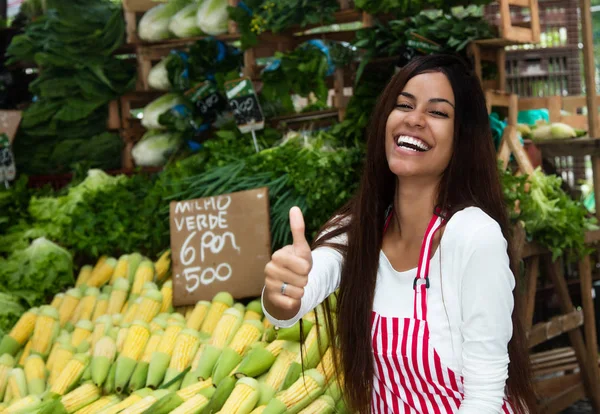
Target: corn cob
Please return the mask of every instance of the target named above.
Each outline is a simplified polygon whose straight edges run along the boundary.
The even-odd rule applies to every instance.
[[[193,313],[194,306],[186,306],[182,308],[181,309],[181,314],[184,315],[186,321],[188,320],[191,315],[192,311]]]
[[[285,413],[296,414],[308,405],[322,394],[324,390],[325,380],[324,376],[315,369],[309,369],[289,388],[276,394],[275,398],[270,401],[262,414],[281,414]]]
[[[333,399],[335,403],[341,399],[342,397],[341,389],[342,389],[341,385],[341,381],[340,380],[336,378],[330,382],[324,393],[325,394],[329,396]]]
[[[103,393],[104,395],[108,395],[114,393],[115,385],[115,381],[116,365],[114,362],[110,367],[107,378],[104,382],[103,389]]]
[[[104,295],[110,296],[111,293],[113,288],[112,285],[106,284],[108,285],[104,285],[101,289],[101,294],[106,294]]]
[[[69,362],[73,357],[75,353],[75,348],[68,343],[64,343],[57,349],[55,358],[53,363],[51,367],[47,367],[50,372],[48,382],[51,387],[56,381],[61,372],[63,372],[65,368]]]
[[[138,362],[132,375],[129,384],[129,393],[145,387],[150,360],[152,355],[156,350],[161,339],[162,339],[163,331],[156,331],[151,334],[150,340],[149,339],[141,358]]]
[[[67,344],[71,342],[71,337],[66,331],[62,330],[61,331],[58,337],[57,337],[47,358],[45,363],[47,371],[51,371],[56,358],[56,355],[63,344]]]
[[[269,371],[266,375],[263,383],[259,405],[266,404],[268,403],[276,392],[281,389],[287,376],[287,374],[292,364],[295,360],[300,350],[300,345],[296,342],[286,342],[284,349],[282,349],[279,355],[275,360]]]
[[[268,318],[264,318],[263,321],[263,325],[265,329],[265,331],[269,328],[273,327],[273,326]]]
[[[112,365],[116,355],[116,343],[110,336],[104,336],[95,344],[93,356],[91,360],[91,376],[93,383],[99,387],[103,385],[109,372],[111,365]]]
[[[108,308],[106,313],[109,315],[119,314],[123,308],[126,301],[130,285],[128,279],[119,279],[113,284],[113,288],[109,298],[109,303]]]
[[[76,348],[80,346],[83,341],[88,340],[90,337],[94,328],[94,326],[92,322],[88,320],[80,320],[77,324],[72,334],[71,339],[71,345]]]
[[[239,310],[242,315],[244,315],[246,311],[246,306],[239,302],[235,302],[233,306],[234,308]]]
[[[109,315],[111,318],[113,327],[121,327],[123,323],[123,315],[119,313],[111,315]]]
[[[53,343],[59,332],[59,313],[55,308],[48,306],[42,306],[40,309],[40,313],[36,319],[36,322],[31,340],[31,352],[36,353],[44,357],[48,355],[51,349]]]
[[[185,325],[186,321],[186,320],[183,315],[177,312],[171,314],[169,314],[167,318],[167,323],[170,325],[176,323],[181,323]]]
[[[264,313],[263,315],[262,305],[260,300],[256,300],[252,301],[247,305],[246,310],[244,316],[244,320],[249,320],[249,319],[261,321],[263,317]]]
[[[212,374],[213,380],[216,384],[224,377],[230,374],[233,369],[240,363],[248,348],[260,338],[263,332],[263,325],[258,320],[247,320],[242,325],[233,338],[231,342],[222,352],[219,359],[216,364]]]
[[[15,401],[2,411],[1,410],[2,414],[12,414],[31,413],[36,411],[36,409],[40,407],[42,403],[41,397],[36,395],[30,395]]]
[[[168,324],[166,318],[159,318],[160,314],[158,316],[153,319],[150,323],[150,328],[151,332],[157,331],[158,330],[163,331],[167,328]]]
[[[22,368],[12,368],[8,376],[7,388],[6,392],[4,402],[9,402],[14,400],[18,400],[27,396],[28,394],[27,383],[24,371]]]
[[[261,405],[257,407],[249,414],[261,414],[263,413],[265,408],[266,408],[266,405]]]
[[[334,357],[334,349],[330,346],[327,350],[323,356],[316,369],[326,378],[326,384],[333,378],[335,374]]]
[[[316,367],[324,354],[329,344],[329,336],[325,324],[319,324],[319,326],[315,325],[313,326],[308,334],[302,347],[303,355],[302,360],[299,353],[296,362],[301,363],[303,362],[305,368],[311,369]]]
[[[118,396],[113,394],[114,395],[109,395],[102,397],[94,402],[86,406],[75,412],[75,414],[94,414],[104,409],[115,405],[121,401],[121,400]]]
[[[124,323],[122,327],[118,329],[118,333],[115,340],[116,342],[117,349],[117,353],[120,353],[123,349],[125,341],[126,340],[130,325],[132,325],[128,323]]]
[[[4,400],[4,395],[7,387],[8,379],[10,372],[15,364],[15,360],[11,355],[7,354],[3,354],[0,358],[0,401]]]
[[[170,275],[171,257],[171,253],[170,249],[164,252],[154,264],[156,272],[156,278],[159,283],[166,279]]]
[[[55,382],[51,385],[50,392],[57,395],[61,396],[68,392],[79,380],[86,368],[89,362],[89,356],[82,354],[77,354],[70,360],[62,371],[58,376]]]
[[[202,324],[210,309],[211,303],[207,301],[198,301],[195,306],[189,317],[186,321],[186,327],[190,329],[200,330]]]
[[[135,392],[120,402],[102,410],[97,414],[113,414],[122,413],[123,410],[133,405],[152,393],[150,389],[145,388]]]
[[[50,305],[51,306],[58,310],[59,309],[63,299],[64,299],[65,294],[63,293],[59,293],[55,295]]]
[[[172,280],[167,280],[161,288],[162,302],[160,312],[171,312],[173,309],[172,305],[173,293]]]
[[[161,293],[157,290],[147,290],[141,298],[141,301],[137,309],[137,312],[134,319],[143,321],[149,323],[159,312],[161,308],[163,298]]]
[[[196,375],[196,371],[198,367],[203,353],[205,348],[206,348],[206,344],[201,342],[200,346],[199,346],[193,359],[190,367],[190,371],[186,373],[182,382],[181,387],[186,387],[198,381],[198,379]]]
[[[95,322],[99,319],[98,318],[106,314],[108,309],[109,299],[109,294],[107,293],[103,293],[98,296],[93,314],[92,315],[92,321]]]
[[[31,350],[32,342],[30,339],[26,344],[21,353],[20,352],[19,361],[18,359],[17,365],[22,366],[24,365],[25,361],[29,356],[31,354]]]
[[[154,277],[154,266],[152,262],[148,260],[143,260],[139,265],[135,273],[131,293],[133,295],[139,295],[142,293],[142,289],[145,283],[153,281]]]
[[[67,291],[62,302],[60,307],[58,311],[59,315],[60,326],[64,327],[65,325],[70,319],[74,312],[82,297],[81,289],[73,288]]]
[[[276,339],[300,342],[300,323],[297,323],[292,326],[287,328],[279,328],[276,332]],[[313,327],[314,323],[303,319],[302,328],[303,336],[305,339]]]
[[[263,342],[258,342],[254,344],[245,356],[236,370],[234,374],[239,378],[247,376],[252,377],[257,377],[269,370],[282,350],[285,343],[285,341],[277,340],[267,345]]]
[[[209,400],[204,396],[200,394],[197,394],[187,401],[182,404],[178,407],[171,411],[171,414],[197,414],[201,413],[204,408],[208,406]]]
[[[233,305],[233,298],[230,293],[224,292],[220,292],[215,295],[211,303],[211,305],[207,315],[202,324],[200,331],[208,335],[212,335],[221,317],[225,311]]]
[[[147,412],[158,400],[170,392],[166,390],[156,390],[150,394],[145,396],[140,400],[130,406],[124,410],[119,413],[121,414],[141,414]]]
[[[184,327],[182,322],[174,322],[166,328],[156,351],[152,354],[147,376],[146,385],[151,388],[157,388],[162,382],[167,369],[169,365],[177,337]]]
[[[0,344],[0,355],[9,354],[14,357],[19,350],[30,338],[33,333],[37,317],[39,313],[39,308],[33,308],[21,315],[21,316],[15,325],[7,335],[4,335]]]
[[[76,282],[75,287],[79,287],[86,284],[90,277],[92,273],[93,267],[89,265],[84,265],[80,270]]]
[[[142,287],[142,289],[140,293],[140,296],[144,296],[148,291],[158,291],[158,286],[153,282],[146,282]]]
[[[86,284],[91,287],[100,287],[109,282],[113,274],[117,263],[116,259],[111,257],[106,259],[101,265],[94,268]]]
[[[335,402],[330,396],[326,395],[322,395],[311,403],[311,404],[299,412],[299,414],[333,414],[335,411]]]
[[[140,296],[133,301],[133,303],[130,303],[123,318],[123,322],[126,323],[130,323],[134,321],[141,303],[142,299]]]
[[[95,321],[94,329],[89,340],[91,348],[93,349],[98,341],[104,336],[108,334],[112,326],[112,318],[107,315],[103,315]]]
[[[144,258],[141,254],[136,252],[129,255],[128,260],[128,272],[127,278],[131,286],[132,285],[133,285],[136,273],[139,266],[144,259]]]
[[[258,383],[255,379],[247,377],[238,380],[233,391],[221,409],[222,413],[241,414],[249,414],[254,408],[258,402],[260,393]]]
[[[71,324],[76,324],[80,320],[89,320],[93,313],[95,306],[97,298],[100,293],[99,289],[94,287],[90,287],[85,290],[84,296],[79,302],[73,314],[70,319]]]
[[[43,359],[37,355],[32,355],[27,358],[24,367],[24,371],[27,384],[28,393],[39,395],[45,391],[46,387],[46,368]]]
[[[190,329],[184,329],[178,336],[175,344],[169,366],[165,374],[164,383],[167,383],[184,371],[190,364],[199,346],[199,336],[198,332]],[[182,380],[180,379],[171,386],[170,389],[178,389]]]
[[[101,396],[101,390],[96,386],[90,383],[86,383],[73,390],[60,398],[60,401],[68,414],[73,413],[80,409],[85,407],[99,399]]]
[[[121,278],[128,279],[128,265],[129,255],[122,255],[118,260],[111,278],[110,283],[113,286],[117,279]]]
[[[235,387],[237,380],[232,377],[225,377],[216,388],[213,395],[210,399],[209,404],[205,409],[205,412],[212,413],[216,413],[220,411],[229,397],[233,391]]]
[[[135,368],[136,363],[140,359],[150,337],[149,325],[142,321],[134,321],[131,325],[128,331],[126,339],[122,350],[116,362],[117,366],[115,378],[115,389],[120,394],[125,388]]]

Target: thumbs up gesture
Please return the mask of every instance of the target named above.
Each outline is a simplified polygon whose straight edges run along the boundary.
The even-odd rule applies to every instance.
[[[312,267],[311,248],[305,236],[305,227],[304,220],[301,210],[297,207],[293,207],[290,211],[290,226],[293,238],[293,244],[284,247],[273,254],[271,260],[265,267],[265,293],[263,298],[268,312],[277,319],[289,319],[297,314],[300,308],[301,300],[304,295],[304,288],[308,281],[308,275]]]

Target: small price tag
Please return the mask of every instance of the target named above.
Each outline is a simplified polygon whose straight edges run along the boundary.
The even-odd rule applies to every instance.
[[[215,84],[210,81],[206,81],[199,84],[188,92],[187,95],[197,108],[198,112],[206,121],[211,122],[217,117],[218,113],[222,111],[227,107],[227,103],[224,97],[219,92]]]
[[[14,180],[16,173],[16,168],[14,162],[14,157],[11,148],[9,139],[6,134],[0,134],[0,182],[6,182]]]
[[[239,129],[242,133],[247,133],[253,131],[264,129],[264,116],[251,81],[247,76],[239,79],[231,81],[225,83],[225,88],[230,107],[233,112],[235,119]]]

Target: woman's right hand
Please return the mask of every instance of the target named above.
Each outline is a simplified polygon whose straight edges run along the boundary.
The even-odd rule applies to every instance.
[[[263,301],[266,309],[275,319],[284,320],[293,318],[300,311],[301,300],[304,295],[304,288],[307,284],[309,273],[312,267],[312,258],[310,246],[305,237],[305,225],[301,210],[297,207],[293,207],[289,213],[293,244],[284,247],[274,253],[265,268],[265,290],[263,296]]]

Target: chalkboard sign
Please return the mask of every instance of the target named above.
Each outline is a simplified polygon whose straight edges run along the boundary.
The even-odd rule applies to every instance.
[[[254,130],[259,130],[264,128],[264,116],[251,81],[247,76],[239,79],[225,83],[225,88],[230,108],[233,112],[237,124],[239,129],[243,134]]]
[[[10,142],[8,136],[5,134],[0,134],[0,182],[5,182],[14,180],[16,174],[16,170],[14,162],[14,157],[11,148]]]
[[[172,202],[170,206],[170,226],[173,284],[174,289],[173,302],[175,306],[193,305],[200,300],[211,300],[214,295],[221,291],[230,292],[236,299],[260,295],[264,282],[264,268],[270,259],[271,252],[270,244],[268,187],[200,199]]]
[[[210,81],[206,81],[199,84],[194,88],[187,92],[188,96],[195,105],[199,114],[203,117],[205,122],[211,122],[216,118],[219,113],[227,108],[227,101],[219,92],[215,84]]]
[[[8,136],[10,143],[14,140],[19,126],[22,119],[22,111],[14,110],[0,110],[0,134],[4,133]]]

